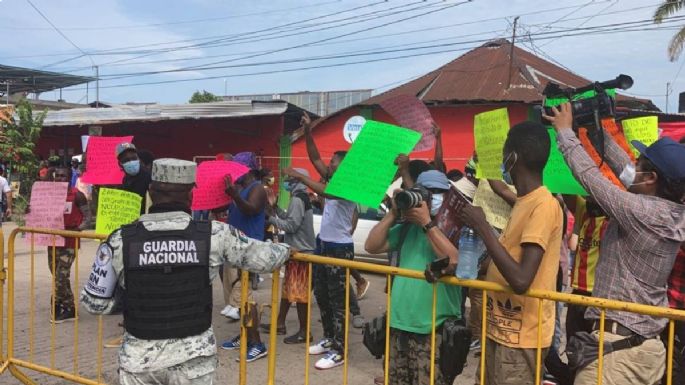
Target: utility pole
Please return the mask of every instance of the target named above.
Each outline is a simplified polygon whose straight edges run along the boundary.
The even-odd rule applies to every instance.
[[[94,66],[95,70],[96,80],[96,99],[95,104],[96,102],[96,108],[99,108],[99,67],[100,66],[96,65]]]
[[[516,35],[517,27],[517,23],[519,19],[519,15],[514,19],[513,26],[513,31],[511,44],[510,49],[510,57],[509,70],[508,77],[507,88],[508,90],[511,86],[513,71],[514,51]]]
[[[669,102],[670,86],[670,82],[667,82],[666,87],[666,99],[665,112],[668,113],[669,109]]]

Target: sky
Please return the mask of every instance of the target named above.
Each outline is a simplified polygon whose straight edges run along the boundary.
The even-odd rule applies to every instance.
[[[667,83],[671,83],[668,111],[677,111],[678,93],[685,91],[685,55],[675,62],[668,61],[667,46],[677,28],[685,25],[685,19],[673,19],[659,27],[649,22],[660,0],[567,0],[554,2],[531,0],[362,0],[261,0],[239,1],[201,0],[170,1],[154,0],[58,0],[0,0],[0,32],[5,38],[0,50],[1,64],[90,76],[95,76],[94,66],[98,66],[100,78],[100,101],[115,103],[138,102],[185,103],[196,89],[227,95],[356,89],[371,89],[379,93],[431,71],[492,39],[512,36],[514,17],[519,16],[516,29],[518,46],[552,59],[582,76],[592,80],[608,80],[621,73],[631,75],[636,82],[627,94],[650,99],[662,110],[666,110]],[[63,89],[62,98],[70,102],[84,103],[95,99],[95,83]],[[41,99],[55,100],[60,97],[58,91],[42,93]],[[54,29],[31,3],[59,30]]]

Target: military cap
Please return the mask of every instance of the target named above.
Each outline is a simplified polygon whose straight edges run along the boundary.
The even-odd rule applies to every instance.
[[[191,184],[195,183],[197,164],[194,162],[172,158],[162,158],[154,161],[152,167],[152,173],[151,177],[152,181],[164,183],[183,184]]]

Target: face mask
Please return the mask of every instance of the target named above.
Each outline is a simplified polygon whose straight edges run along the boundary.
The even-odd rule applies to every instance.
[[[284,189],[289,192],[292,192],[296,185],[296,184],[290,181],[285,181],[284,184]]]
[[[140,169],[140,161],[138,160],[133,160],[125,163],[122,166],[126,174],[133,176],[137,175],[139,173]]]
[[[268,177],[266,181],[269,186],[272,186],[273,185],[275,181],[275,177]]]
[[[632,186],[636,186],[638,185],[647,184],[644,182],[638,183],[634,183],[637,174],[646,173],[649,172],[637,172],[633,164],[628,164],[623,170],[620,175],[619,179],[627,190],[629,188]]]
[[[512,152],[506,158],[501,166],[502,173],[503,175],[503,179],[507,184],[512,185],[514,184],[513,179],[511,175],[511,171],[513,168],[515,164],[518,159],[518,157],[516,153]],[[507,171],[506,166],[505,166],[509,159],[513,154],[515,157],[515,159],[511,166]]]
[[[431,211],[430,209],[431,216],[436,216],[439,210],[442,205],[444,197],[444,194],[432,194],[431,203]]]

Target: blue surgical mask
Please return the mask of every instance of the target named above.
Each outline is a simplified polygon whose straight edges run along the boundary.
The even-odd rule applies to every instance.
[[[506,171],[505,167],[502,163],[501,168],[501,170],[504,182],[510,185],[514,184],[513,183],[513,179],[512,181],[511,175],[509,171]]]
[[[125,173],[131,176],[134,176],[138,174],[140,170],[140,161],[138,160],[132,160],[122,164]]]
[[[435,216],[438,212],[443,203],[444,198],[444,194],[440,193],[441,194],[432,194],[431,201],[431,208],[430,210],[431,216]]]

